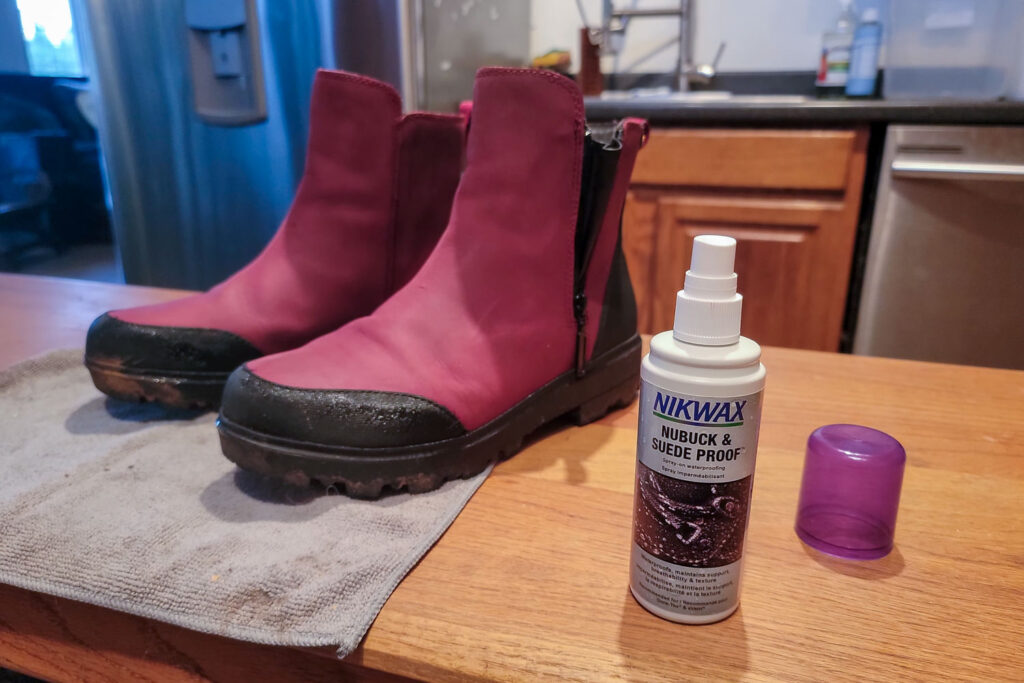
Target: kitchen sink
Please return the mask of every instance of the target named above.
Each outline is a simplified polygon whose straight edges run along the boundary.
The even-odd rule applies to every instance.
[[[801,95],[783,94],[736,94],[726,91],[696,91],[678,92],[660,88],[653,89],[640,89],[624,91],[606,91],[594,100],[609,101],[678,104],[682,105],[712,103],[710,104],[762,105],[793,104],[803,104],[813,99]]]

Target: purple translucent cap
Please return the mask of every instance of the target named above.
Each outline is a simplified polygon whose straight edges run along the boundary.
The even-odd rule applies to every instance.
[[[837,424],[819,427],[808,439],[795,531],[805,543],[824,553],[848,559],[874,559],[883,557],[891,552],[906,457],[904,449],[898,441],[884,432],[858,425]]]

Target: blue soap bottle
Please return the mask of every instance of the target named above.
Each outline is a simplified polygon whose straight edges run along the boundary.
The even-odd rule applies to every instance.
[[[845,91],[847,96],[868,97],[875,95],[878,68],[879,52],[881,47],[882,27],[879,21],[879,11],[875,8],[868,8],[862,13],[861,20],[855,31],[851,55],[850,68]]]

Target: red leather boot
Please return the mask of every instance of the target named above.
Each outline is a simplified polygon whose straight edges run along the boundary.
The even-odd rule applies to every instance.
[[[636,305],[620,245],[620,216],[635,156],[646,136],[646,123],[628,119],[603,139],[586,128],[581,93],[572,81],[545,71],[490,68],[477,73],[467,166],[459,185],[448,228],[422,269],[406,286],[374,312],[300,348],[247,363],[233,373],[225,389],[218,426],[225,455],[244,468],[303,484],[311,480],[345,486],[350,495],[375,498],[384,487],[420,492],[434,489],[447,479],[472,475],[520,449],[524,437],[546,422],[570,413],[581,425],[633,400],[638,390],[641,344],[636,328]]]
[[[390,85],[353,74],[322,70],[315,77],[305,171],[290,210],[272,241],[252,263],[210,291],[167,303],[108,312],[93,322],[87,337],[85,361],[98,390],[120,399],[157,401],[175,407],[216,407],[229,373],[245,361],[299,346],[356,318],[370,314],[414,275],[436,244],[447,223],[463,160],[465,121],[461,116],[415,113],[402,117],[400,97]]]

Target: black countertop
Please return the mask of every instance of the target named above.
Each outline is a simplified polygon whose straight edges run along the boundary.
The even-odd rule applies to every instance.
[[[689,101],[615,100],[587,97],[585,103],[587,118],[598,121],[617,119],[629,116],[645,118],[653,125],[811,125],[877,123],[949,124],[979,124],[1024,125],[1024,102],[996,101],[927,101],[871,99],[851,100],[760,101],[741,97],[731,100]]]

